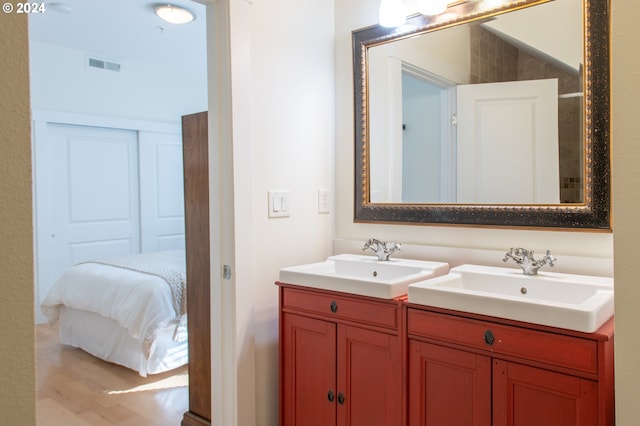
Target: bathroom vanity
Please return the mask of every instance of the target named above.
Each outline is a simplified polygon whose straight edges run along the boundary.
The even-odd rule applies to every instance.
[[[332,256],[321,262],[282,268],[279,275],[280,337],[280,425],[316,425],[320,426],[341,425],[391,425],[404,424],[405,409],[406,339],[404,305],[409,284],[447,274],[449,267],[448,263],[405,259],[390,259],[378,252],[375,256],[344,254]],[[381,251],[398,250],[400,245],[376,245]]]
[[[405,400],[404,373],[405,369],[403,315],[403,297],[382,299],[279,283],[280,297],[280,425],[394,425],[403,423]]]
[[[614,347],[613,282],[611,278],[547,272],[529,276],[516,269],[464,264],[450,269],[444,263],[404,259],[379,260],[374,256],[344,255],[330,256],[326,261],[280,269],[279,281],[280,357],[280,425],[444,426],[448,425],[499,426],[507,425],[614,426]]]
[[[614,425],[613,317],[594,333],[584,333],[555,328],[406,303],[408,351],[408,425],[415,425]]]

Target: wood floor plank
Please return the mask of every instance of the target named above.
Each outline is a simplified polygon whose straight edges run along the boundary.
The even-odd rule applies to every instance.
[[[57,329],[46,325],[37,325],[36,332],[37,366],[36,370],[37,390],[37,420],[39,426],[85,426],[89,425],[124,426],[179,426],[184,413],[188,408],[188,367],[184,366],[169,372],[150,376],[143,378],[135,371],[103,361],[79,349],[60,344],[58,338]]]
[[[75,414],[53,400],[48,398],[38,400],[37,409],[37,419],[38,425],[56,425],[79,426],[88,426],[93,424],[80,418]]]

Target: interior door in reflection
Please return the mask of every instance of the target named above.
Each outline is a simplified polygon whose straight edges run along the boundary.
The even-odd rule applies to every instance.
[[[450,88],[438,85],[413,73],[402,71],[402,173],[401,186],[396,191],[401,193],[401,202],[416,203],[434,203],[455,201],[452,197],[451,189],[455,180],[451,180],[450,171],[452,164],[449,156],[451,141],[450,136],[450,106],[448,101]]]
[[[482,204],[558,204],[559,198],[558,97],[558,86],[557,79],[537,80],[457,86],[457,201],[461,203]]]

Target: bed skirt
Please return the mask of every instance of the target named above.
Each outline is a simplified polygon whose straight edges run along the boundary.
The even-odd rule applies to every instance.
[[[149,358],[145,356],[142,343],[137,339],[132,338],[124,327],[120,326],[117,321],[92,312],[68,307],[61,307],[59,321],[59,330],[61,343],[79,348],[99,358],[137,371],[141,376],[145,377],[149,374],[156,374],[171,370],[188,363],[188,341],[178,342],[173,340],[175,325],[169,326],[158,331],[152,344]]]

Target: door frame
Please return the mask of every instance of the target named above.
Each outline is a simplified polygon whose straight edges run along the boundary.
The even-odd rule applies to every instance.
[[[457,175],[456,170],[457,143],[456,122],[457,101],[456,90],[457,85],[455,82],[404,61],[401,61],[401,77],[405,73],[425,83],[440,88],[440,127],[441,131],[440,140],[440,202],[445,203],[454,202],[456,198]],[[404,106],[404,102],[400,109]]]

